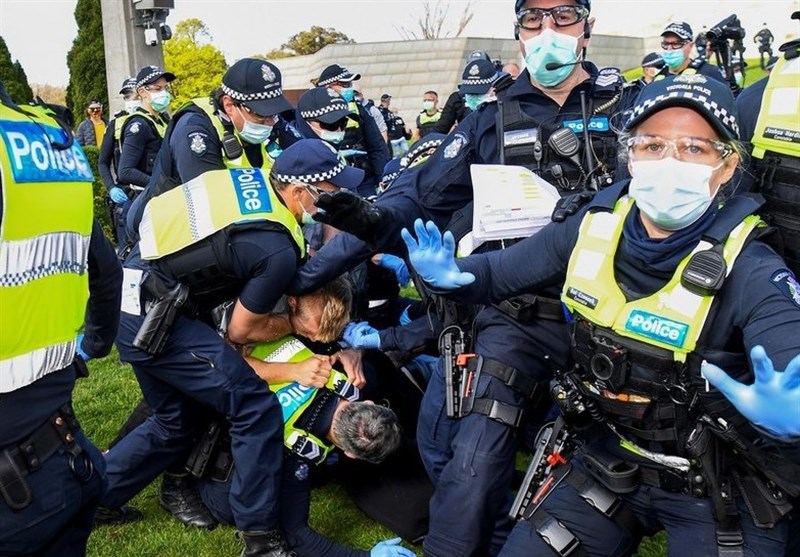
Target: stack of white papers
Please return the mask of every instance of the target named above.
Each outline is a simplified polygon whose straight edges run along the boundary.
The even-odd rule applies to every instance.
[[[474,202],[472,240],[475,246],[487,241],[528,237],[535,233],[551,221],[551,214],[560,195],[555,187],[526,168],[519,166],[493,165],[471,165],[471,175],[473,184]]]

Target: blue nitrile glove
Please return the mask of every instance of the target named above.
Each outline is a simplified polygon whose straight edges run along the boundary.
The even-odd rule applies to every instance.
[[[82,348],[82,343],[84,338],[84,334],[80,333],[76,339],[76,355],[80,356],[85,362],[87,362],[92,359]]]
[[[366,156],[367,152],[362,150],[352,149],[344,149],[337,152],[344,158],[351,158],[359,156]]]
[[[128,201],[128,197],[124,190],[117,186],[113,186],[109,191],[109,196],[113,202],[118,204],[122,204]]]
[[[388,254],[382,254],[379,260],[379,266],[392,270],[395,274],[398,282],[402,287],[408,286],[410,279],[410,275],[405,262],[402,258]]]
[[[444,237],[432,221],[424,225],[421,219],[417,219],[414,224],[415,231],[417,235],[416,241],[406,228],[402,228],[401,235],[407,246],[409,255],[409,261],[423,280],[435,288],[445,290],[453,290],[476,281],[473,273],[461,272],[455,263],[455,239],[450,231],[445,232]]]
[[[402,542],[400,537],[382,541],[375,545],[370,551],[370,557],[415,557],[415,553],[412,551],[399,545]]]
[[[762,346],[755,346],[750,354],[756,381],[751,385],[745,385],[733,379],[724,371],[718,367],[704,361],[701,368],[701,375],[722,393],[736,408],[744,416],[755,425],[778,437],[784,438],[800,437],[800,355],[793,358],[784,371],[776,371]]]
[[[349,323],[343,332],[343,340],[353,348],[358,349],[380,349],[380,339],[378,330],[370,326],[368,322]]]
[[[401,314],[399,318],[399,324],[402,326],[408,325],[412,320],[409,314],[409,311],[411,307],[411,305],[407,305]]]

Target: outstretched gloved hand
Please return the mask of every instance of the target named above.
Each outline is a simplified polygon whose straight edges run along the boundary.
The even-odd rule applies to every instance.
[[[401,537],[391,539],[382,541],[375,545],[370,551],[370,557],[415,557],[415,552],[401,546]]]
[[[784,371],[776,371],[762,346],[755,346],[751,351],[750,355],[756,381],[751,385],[745,385],[733,379],[724,371],[715,365],[703,362],[701,369],[702,376],[715,387],[735,406],[738,411],[754,424],[780,438],[800,437],[800,355],[793,358]]]
[[[405,262],[402,258],[389,254],[381,254],[378,264],[382,267],[390,269],[395,273],[398,283],[403,287],[408,286],[410,279],[410,275]]]
[[[367,242],[371,242],[382,226],[383,214],[379,208],[357,195],[345,190],[342,190],[332,194],[327,192],[322,193],[313,203],[320,209],[312,216],[316,221],[328,224],[340,230],[350,233]]]
[[[357,323],[349,323],[346,327],[343,334],[343,340],[354,349],[380,349],[380,339],[378,330],[370,326],[368,322],[359,322]]]
[[[115,204],[122,204],[128,201],[128,197],[124,190],[117,186],[113,186],[109,191],[109,196]]]
[[[417,219],[414,224],[417,240],[405,227],[401,232],[402,237],[408,249],[410,263],[424,281],[435,288],[446,290],[452,290],[473,283],[476,277],[471,273],[460,271],[455,262],[455,239],[449,230],[443,236],[432,220],[424,225],[421,219]]]

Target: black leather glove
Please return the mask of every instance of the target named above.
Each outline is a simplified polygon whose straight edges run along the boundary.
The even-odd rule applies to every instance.
[[[574,214],[585,204],[592,200],[595,192],[591,191],[582,191],[582,192],[569,195],[558,200],[551,216],[552,222],[563,222],[569,216]]]
[[[315,206],[319,209],[314,216],[314,220],[330,225],[340,230],[348,232],[369,243],[374,241],[381,227],[383,219],[383,213],[380,209],[361,197],[343,189],[335,193],[322,193],[315,202]]]

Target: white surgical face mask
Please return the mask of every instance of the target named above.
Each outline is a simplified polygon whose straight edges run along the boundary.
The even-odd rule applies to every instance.
[[[435,105],[434,101],[423,101],[422,105],[424,110],[429,112],[430,111],[434,109],[434,105]]]
[[[139,108],[143,106],[141,100],[136,99],[138,100],[131,100],[125,101],[125,110],[130,113],[134,112],[135,111]]]
[[[259,124],[248,121],[244,116],[243,111],[237,107],[243,120],[243,127],[239,134],[242,139],[248,143],[253,144],[260,144],[265,142],[270,137],[273,127],[263,124]]]
[[[658,227],[670,231],[680,230],[694,223],[704,214],[711,204],[716,194],[710,192],[710,180],[714,171],[722,166],[721,162],[716,168],[702,164],[684,162],[671,157],[659,160],[632,161],[632,178],[629,188],[629,194],[635,201],[638,208]]]

